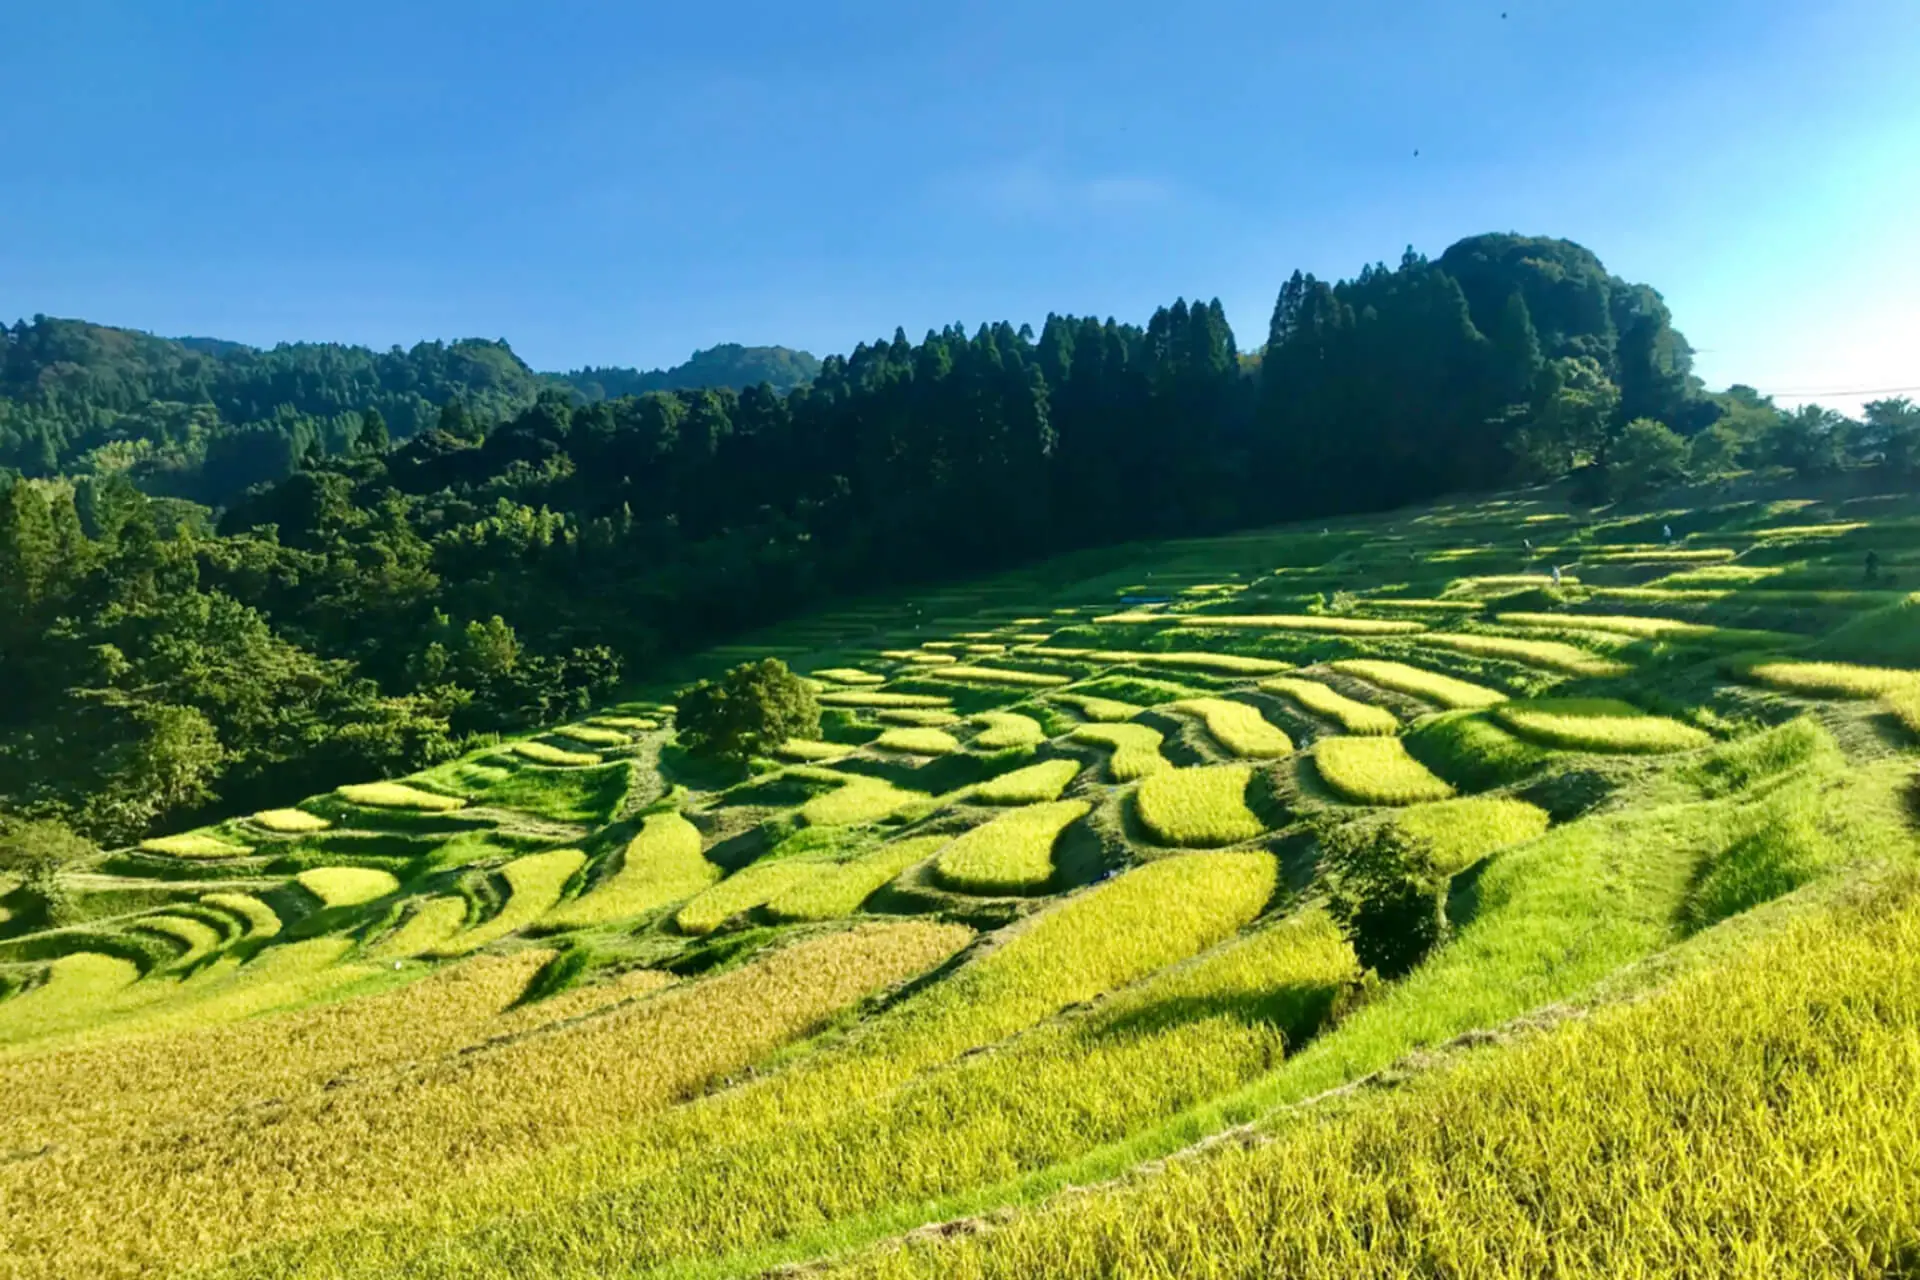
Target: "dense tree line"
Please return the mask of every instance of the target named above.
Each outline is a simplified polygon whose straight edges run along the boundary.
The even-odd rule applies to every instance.
[[[661,657],[849,592],[986,570],[1077,546],[1381,507],[1453,490],[1576,472],[1595,496],[1733,468],[1779,465],[1807,474],[1863,461],[1910,472],[1920,459],[1920,420],[1904,401],[1880,404],[1858,425],[1816,408],[1785,415],[1746,389],[1706,396],[1659,295],[1611,277],[1589,251],[1563,241],[1488,235],[1332,284],[1299,274],[1284,284],[1262,349],[1242,354],[1218,302],[1173,302],[1140,327],[1092,317],[1049,316],[1038,332],[1004,323],[864,343],[784,394],[766,384],[601,398],[549,384],[509,413],[450,396],[400,434],[384,426],[391,401],[313,400],[357,417],[352,439],[300,454],[291,475],[255,487],[220,511],[142,493],[123,471],[23,479],[0,497],[0,803],[114,839],[441,758],[472,735],[566,716]],[[70,402],[77,413],[138,385],[175,387],[133,361]],[[501,396],[528,391],[503,377]]]

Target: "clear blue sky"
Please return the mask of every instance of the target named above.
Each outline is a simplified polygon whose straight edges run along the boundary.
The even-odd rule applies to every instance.
[[[1905,0],[1274,0],[1229,4],[1064,0],[949,4],[603,3],[0,0],[0,71],[9,122],[0,135],[0,314],[66,314],[175,334],[407,344],[424,337],[504,336],[536,367],[672,363],[715,341],[779,342],[827,353],[891,331],[1072,310],[1139,320],[1178,294],[1222,297],[1244,345],[1260,342],[1278,285],[1295,266],[1333,277],[1486,229],[1565,235],[1592,246],[1615,272],[1663,290],[1710,380],[1787,390],[1920,385],[1920,2]]]

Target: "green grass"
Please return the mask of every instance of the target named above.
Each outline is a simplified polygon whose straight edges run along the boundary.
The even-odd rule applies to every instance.
[[[217,859],[243,856],[252,852],[251,847],[203,832],[191,832],[145,840],[138,845],[144,851],[164,854],[176,857],[199,859]]]
[[[1134,796],[1141,824],[1161,843],[1176,847],[1216,847],[1241,843],[1263,834],[1267,827],[1246,803],[1245,793],[1253,772],[1247,765],[1220,765],[1163,771],[1143,780]]]
[[[444,812],[462,808],[465,802],[461,799],[437,794],[396,782],[376,782],[361,784],[351,784],[337,788],[337,794],[350,803],[375,808],[386,808],[427,812]]]
[[[247,937],[257,939],[273,937],[281,931],[282,921],[270,906],[253,896],[235,892],[214,892],[201,895],[200,902],[220,908],[241,918],[246,922]]]
[[[1423,720],[1402,739],[1412,755],[1455,786],[1471,791],[1512,785],[1533,775],[1553,759],[1551,752],[1519,738],[1493,722],[1485,712],[1449,712]]]
[[[734,916],[761,906],[786,893],[805,888],[831,869],[828,864],[810,861],[785,859],[751,864],[702,892],[674,915],[674,925],[682,932],[695,935],[711,933]]]
[[[1499,613],[1495,619],[1502,624],[1538,628],[1591,630],[1640,638],[1730,648],[1766,648],[1795,643],[1796,638],[1777,632],[1732,628],[1653,617],[1624,615],[1527,613]]]
[[[506,937],[539,920],[557,904],[565,885],[586,863],[586,855],[577,849],[560,849],[518,858],[504,866],[500,872],[510,890],[505,905],[493,917],[468,929],[435,948],[433,954],[446,957],[467,954]]]
[[[1025,766],[997,776],[975,787],[971,798],[982,803],[1004,805],[1025,805],[1055,800],[1078,775],[1082,767],[1080,761],[1070,758],[1059,758]]]
[[[510,749],[514,754],[543,765],[580,767],[601,764],[601,758],[597,753],[572,751],[537,741],[515,742]]]
[[[1503,704],[1489,714],[1511,732],[1541,745],[1566,750],[1609,753],[1652,754],[1691,750],[1707,745],[1713,740],[1704,731],[1675,720],[1649,714],[1621,700],[1604,698],[1544,699]]]
[[[1107,748],[1111,753],[1108,760],[1108,772],[1115,782],[1124,782],[1146,777],[1170,766],[1158,750],[1164,738],[1158,731],[1146,726],[1133,724],[1090,724],[1075,729],[1071,736],[1073,741]]]
[[[703,856],[700,831],[677,812],[671,810],[647,815],[640,830],[624,848],[619,867],[584,894],[557,907],[546,916],[546,923],[563,927],[589,926],[636,918],[703,892],[719,878],[721,871]]]
[[[1263,691],[1283,695],[1310,712],[1336,723],[1348,733],[1367,735],[1393,734],[1399,731],[1399,721],[1390,711],[1352,699],[1317,681],[1288,677],[1262,680],[1258,687]]]
[[[468,911],[467,900],[458,896],[441,896],[418,902],[399,927],[381,938],[369,951],[370,958],[379,961],[413,958],[435,950],[453,938],[464,926]]]
[[[870,745],[881,750],[926,756],[936,756],[950,754],[961,749],[959,741],[951,734],[942,729],[897,727],[885,730]]]
[[[294,879],[328,907],[357,905],[383,897],[397,891],[400,882],[390,873],[380,869],[343,866],[315,868],[299,872]]]
[[[1421,641],[1481,657],[1504,659],[1556,672],[1593,677],[1622,675],[1631,669],[1627,664],[1601,657],[1572,644],[1487,635],[1434,634],[1421,637]]]
[[[983,728],[975,737],[970,745],[982,750],[1003,750],[1037,745],[1045,740],[1047,735],[1042,725],[1032,717],[1010,712],[987,712],[973,717],[975,723]]]
[[[1487,707],[1506,700],[1506,695],[1495,690],[1400,662],[1368,659],[1349,659],[1332,662],[1333,669],[1387,689],[1421,698],[1450,709]]]
[[[1168,704],[1169,709],[1182,711],[1199,716],[1214,739],[1233,755],[1244,758],[1268,759],[1282,757],[1293,753],[1293,743],[1286,733],[1266,720],[1257,708],[1248,704],[1219,698],[1196,698]]]
[[[1053,877],[1052,848],[1063,830],[1088,812],[1091,806],[1082,800],[1039,803],[1005,814],[969,831],[952,841],[940,852],[933,866],[939,882],[961,892],[990,895],[1025,894],[1042,891]]]
[[[1453,795],[1454,789],[1411,756],[1399,738],[1347,736],[1322,739],[1315,745],[1313,755],[1318,774],[1328,787],[1345,799],[1356,803],[1376,805],[1407,805],[1446,799]]]
[[[555,735],[593,747],[626,747],[632,742],[630,736],[616,728],[590,724],[560,726],[550,731]]]
[[[775,749],[775,754],[781,758],[809,762],[815,762],[839,759],[851,753],[854,748],[844,744],[805,739],[788,739]]]
[[[1180,616],[1179,621],[1183,626],[1255,630],[1287,630],[1357,636],[1379,636],[1411,634],[1425,630],[1424,624],[1410,621],[1322,615],[1225,615],[1191,614]]]
[[[1392,821],[1425,844],[1434,870],[1445,875],[1457,874],[1496,850],[1541,836],[1549,826],[1549,815],[1537,806],[1506,796],[1472,796],[1418,805],[1399,811]]]
[[[886,844],[844,863],[820,868],[818,873],[770,896],[766,903],[767,912],[775,921],[816,922],[842,918],[858,910],[869,897],[911,867],[927,859],[948,842],[945,836],[913,837]]]
[[[200,959],[218,949],[223,941],[221,934],[203,921],[189,917],[170,915],[142,916],[133,927],[158,934],[181,945],[182,951],[176,958],[176,963],[185,964]]]
[[[811,798],[798,811],[805,822],[818,826],[853,825],[880,821],[909,806],[927,800],[926,794],[900,788],[880,779],[850,775],[850,781],[834,790]]]
[[[911,694],[882,690],[866,691],[855,690],[851,691],[831,691],[818,695],[817,701],[824,706],[871,708],[935,708],[950,706],[951,699],[943,696],[923,694]]]

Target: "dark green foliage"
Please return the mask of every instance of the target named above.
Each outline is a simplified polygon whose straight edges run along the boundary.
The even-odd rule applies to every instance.
[[[1636,419],[1626,426],[1609,451],[1606,464],[1607,485],[1612,496],[1626,498],[1643,496],[1683,478],[1688,454],[1687,442],[1662,424],[1648,419]]]
[[[696,755],[744,764],[752,755],[766,755],[789,738],[818,738],[821,711],[810,686],[775,657],[734,667],[717,681],[702,681],[678,695],[675,725],[680,742]]]
[[[1321,866],[1328,887],[1328,908],[1348,936],[1362,965],[1389,979],[1404,975],[1446,938],[1449,928],[1446,913],[1447,878],[1430,872],[1431,858],[1418,840],[1393,823],[1334,826],[1320,834]]]
[[[582,368],[563,376],[588,401],[612,399],[649,392],[707,388],[741,390],[764,384],[783,394],[815,378],[822,363],[810,353],[778,346],[750,347],[729,343],[696,352],[684,363],[669,369],[644,372],[628,368]]]

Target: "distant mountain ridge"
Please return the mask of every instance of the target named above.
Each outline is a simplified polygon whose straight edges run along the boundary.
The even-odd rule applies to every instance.
[[[567,383],[590,402],[655,391],[714,388],[741,390],[765,383],[782,394],[816,378],[822,362],[809,352],[780,346],[746,346],[736,343],[726,343],[694,352],[686,362],[668,369],[645,371],[620,367],[589,367],[551,376]]]

